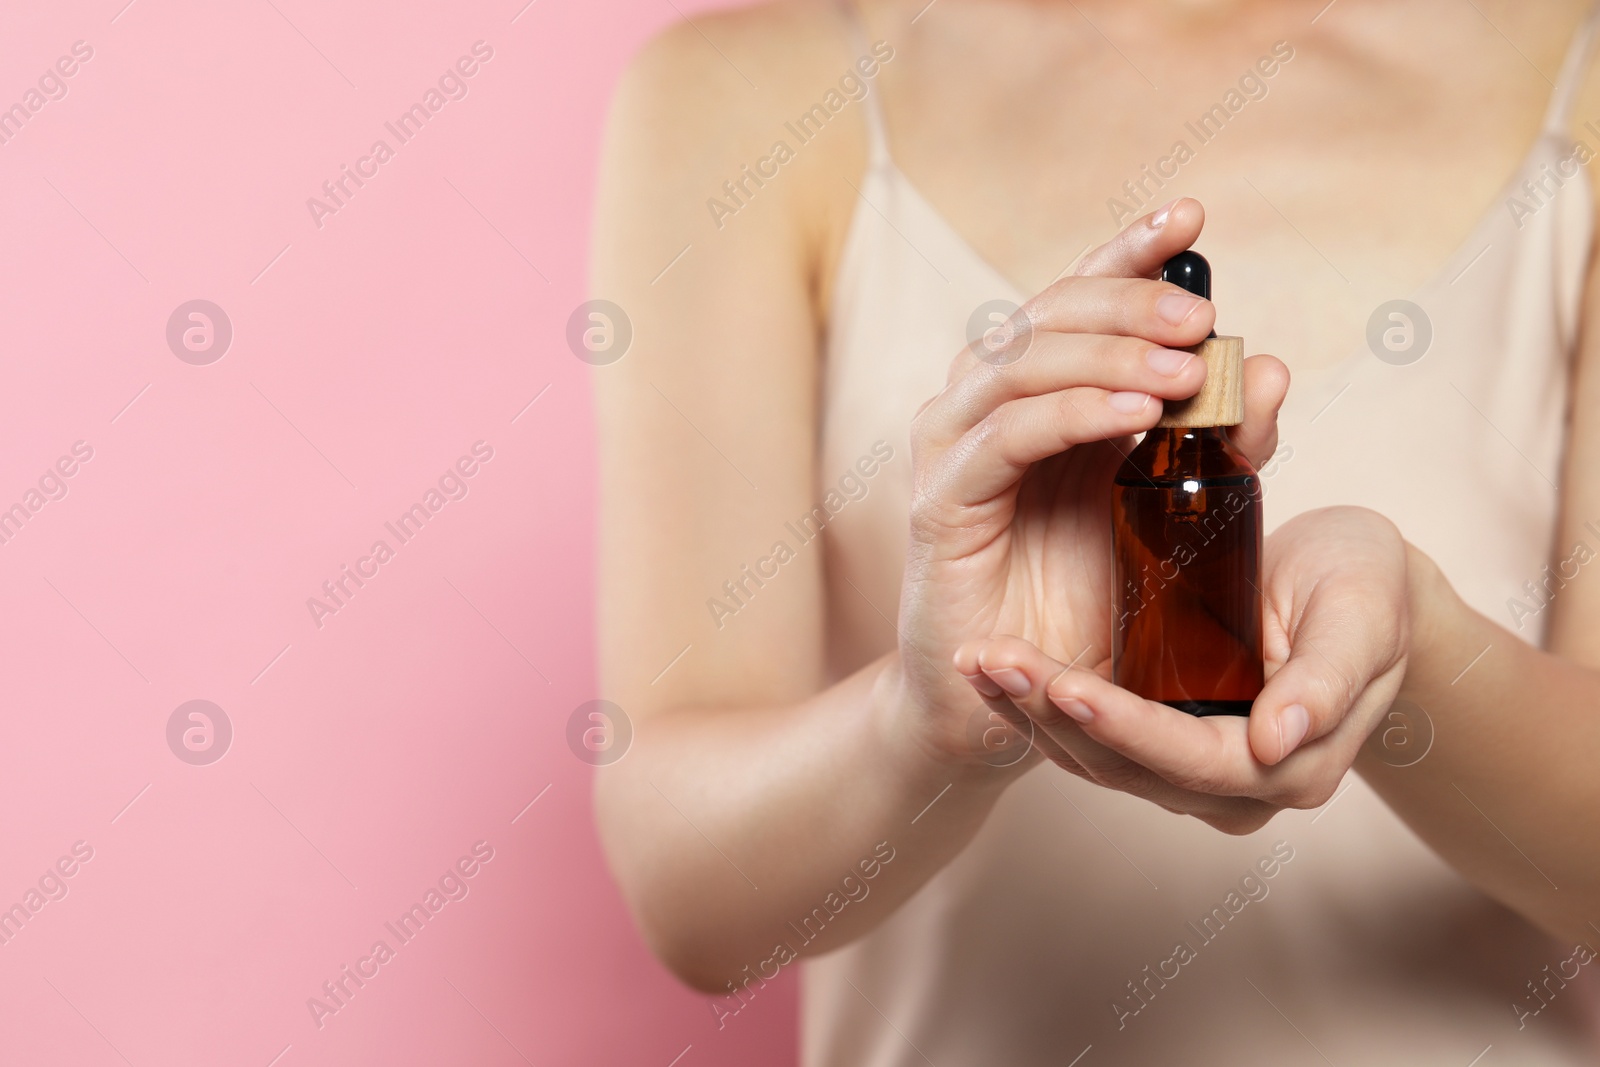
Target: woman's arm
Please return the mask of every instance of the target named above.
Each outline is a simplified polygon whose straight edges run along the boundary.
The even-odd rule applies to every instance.
[[[1382,727],[1371,736],[1355,766],[1367,781],[1422,839],[1476,886],[1566,942],[1600,938],[1600,852],[1593,840],[1600,821],[1600,778],[1594,763],[1600,748],[1600,675],[1578,661],[1534,648],[1462,603],[1434,564],[1414,550],[1409,562],[1412,638],[1409,665],[1400,696],[1423,709],[1431,723],[1432,743],[1425,756],[1411,766],[1391,766],[1385,759]],[[1427,729],[1412,711],[1402,727],[1421,743]],[[1593,630],[1586,637],[1588,658],[1595,656]]]
[[[718,226],[706,204],[783,137],[782,116],[803,113],[852,60],[825,5],[767,5],[760,12],[696,18],[722,55],[686,24],[649,44],[619,89],[610,126],[597,208],[593,295],[621,304],[633,322],[633,344],[621,361],[595,369],[601,448],[601,693],[624,709],[636,729],[630,752],[597,774],[596,805],[602,839],[620,885],[652,947],[684,981],[720,993],[772,958],[781,940],[813,952],[840,946],[894,908],[967,841],[993,802],[1000,776],[957,769],[904,744],[904,733],[885,730],[898,656],[888,656],[824,690],[822,546],[802,547],[735,617],[715,622],[706,604],[814,505],[819,333],[836,233],[852,205],[864,158],[861,119],[847,112],[762,186]],[[859,888],[864,885],[812,945],[787,928]],[[915,817],[951,782],[957,783],[926,817]]]
[[[957,646],[977,635],[1009,631],[1065,657],[1109,635],[1110,483],[1129,435],[1153,427],[1165,401],[1194,395],[1206,365],[1180,349],[1206,337],[1216,309],[1154,276],[1163,262],[1196,240],[1205,215],[1192,199],[1139,218],[1024,307],[1029,329],[1005,332],[1004,358],[970,347],[954,353],[947,384],[912,420],[905,460],[911,468],[909,539],[898,614],[899,649],[825,690],[823,560],[804,545],[728,619],[706,606],[813,504],[818,324],[826,320],[826,285],[862,166],[862,132],[830,126],[715,229],[696,215],[722,179],[767,145],[776,116],[805,110],[781,88],[839,68],[841,28],[825,25],[827,7],[761,8],[764,20],[806,13],[750,39],[740,15],[712,21],[720,44],[714,59],[687,30],[654,45],[621,91],[602,184],[596,270],[599,294],[623,304],[635,318],[635,351],[600,372],[602,454],[602,661],[606,691],[639,722],[633,752],[599,774],[597,805],[603,840],[622,888],[655,949],[685,980],[716,990],[799,952],[831,949],[876,923],[966,844],[1003,788],[1038,752],[1003,770],[988,767],[971,728],[1015,709],[985,705],[953,669]],[[1269,455],[1287,376],[1273,358],[1245,361],[1243,440]],[[735,63],[763,72],[761,104],[752,104]]]
[[[1390,767],[1382,759],[1380,728],[1357,765],[1366,779],[1422,838],[1480,888],[1564,940],[1600,938],[1600,855],[1593,838],[1600,821],[1600,672],[1600,568],[1585,566],[1553,595],[1546,652],[1530,647],[1521,638],[1467,607],[1431,563],[1412,552],[1410,592],[1414,633],[1410,664],[1401,695],[1421,707],[1433,721],[1433,747],[1418,764]],[[1600,278],[1591,253],[1581,334],[1574,368],[1570,424],[1564,464],[1562,516],[1552,562],[1567,559],[1581,543],[1592,558],[1600,558],[1600,542],[1586,525],[1600,519]],[[1592,87],[1579,114],[1594,114],[1600,99]]]

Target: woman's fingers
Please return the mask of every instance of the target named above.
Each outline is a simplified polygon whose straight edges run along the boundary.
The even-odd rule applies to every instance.
[[[981,731],[973,731],[979,756],[993,765],[996,759],[1005,760],[1004,765],[1011,765],[1010,753],[1006,751],[1008,746],[1024,745],[1056,763],[1076,773],[1082,773],[1082,768],[1018,706],[998,681],[988,676],[979,662],[978,655],[983,643],[977,642],[961,646],[954,658],[954,666],[983,700],[987,713],[980,718]],[[1016,685],[1009,676],[1002,676],[1013,689]],[[999,733],[1002,723],[1006,732]]]
[[[1085,705],[1074,703],[1062,705],[1051,696],[1063,679],[1083,676],[1100,680],[1094,673],[1061,663],[1022,638],[1000,636],[963,646],[957,653],[956,666],[979,691],[1001,690],[1013,705],[1037,725],[1039,737],[1053,742],[1071,761],[1054,760],[1106,786],[1157,802],[1175,810],[1202,810],[1219,806],[1204,799],[1190,796],[1152,770],[1107,747],[1091,736],[1077,717]]]
[[[1094,782],[1147,800],[1175,813],[1191,815],[1226,833],[1247,835],[1263,826],[1282,805],[1256,796],[1285,774],[1283,769],[1258,768],[1251,757],[1242,720],[1196,720],[1178,711],[1140,699],[1112,685],[1093,671],[1069,668],[1018,637],[1001,636],[965,644],[956,652],[956,668],[993,706],[1005,702],[1008,723],[1020,712],[1036,725],[1035,742],[1052,761]]]
[[[913,503],[913,520],[923,523],[932,522],[942,527],[967,525],[971,509],[987,503],[1017,484],[1030,466],[1079,445],[1113,439],[1150,429],[1161,416],[1162,403],[1147,393],[1080,388],[1020,399],[1002,405],[940,455],[928,459],[919,474],[921,491]]]
[[[974,755],[990,766],[1028,768],[1041,756],[1077,773],[1082,773],[1072,758],[1052,738],[1047,735],[981,672],[966,679],[983,696],[984,712],[977,718],[969,732]],[[997,695],[988,696],[990,689]],[[1034,760],[1027,758],[1036,753]]]
[[[1204,224],[1204,209],[1198,201],[1190,198],[1180,198],[1151,213],[1134,220],[1110,241],[1088,253],[1078,265],[1075,274],[1111,277],[1157,278],[1163,264],[1174,255],[1189,248],[1199,236]]]
[[[1179,350],[1204,340],[1216,320],[1213,304],[1170,284],[1149,280],[1163,261],[1190,244],[1203,224],[1203,211],[1195,201],[1179,201],[1170,209],[1136,221],[1106,245],[1089,254],[1076,275],[1059,280],[1027,303],[1003,328],[995,350],[971,345],[952,362],[948,387],[919,411],[911,429],[915,455],[943,466],[931,479],[948,492],[941,508],[961,509],[983,503],[1015,484],[1030,465],[1079,444],[1148,430],[1159,416],[1162,402],[1194,395],[1205,378],[1204,365]],[[1270,367],[1258,392],[1274,412],[1277,402]],[[1276,431],[1251,429],[1246,432],[1262,439]]]
[[[981,504],[1014,485],[1030,465],[1077,445],[1149,430],[1161,416],[1163,401],[1193,395],[1205,378],[1204,361],[1132,338],[1096,336],[1053,336],[1026,360],[1010,367],[978,369],[950,387],[920,412],[914,424],[914,441],[940,485],[950,491],[944,505],[962,509]],[[1233,442],[1258,466],[1268,461],[1277,446],[1277,414],[1288,388],[1288,370],[1274,356],[1260,355],[1244,361],[1245,422],[1231,431]],[[1073,380],[1092,382],[1093,387],[1071,387]]]
[[[1068,276],[1057,281],[1023,305],[1033,332],[1103,333],[1143,337],[1155,343],[1178,346],[1197,344],[1211,332],[1215,324],[1215,305],[1168,282],[1140,279]]]
[[[1358,731],[1392,700],[1403,675],[1406,624],[1404,603],[1405,545],[1390,522],[1364,509],[1340,507],[1303,514],[1288,522],[1268,540],[1266,591],[1275,617],[1288,621],[1281,638],[1288,643],[1288,658],[1268,680],[1251,713],[1250,746],[1263,764],[1276,764],[1304,745],[1333,732],[1346,722]]]
[[[1047,334],[1036,337],[1027,357],[1007,366],[979,366],[944,390],[933,403],[919,413],[916,429],[920,440],[928,447],[948,446],[1006,402],[1086,386],[1112,392],[1132,392],[1175,400],[1195,395],[1206,378],[1206,362],[1184,350],[1159,346],[1141,338],[1086,334]]]
[[[1255,758],[1248,735],[1250,720],[1233,716],[1197,717],[1135,695],[1092,671],[1067,668],[1019,637],[1001,636],[963,646],[957,654],[957,667],[980,692],[1002,692],[1098,782],[1151,799],[1166,795],[1197,813],[1220,807],[1198,798],[1270,797],[1295,792],[1288,769],[1274,770]]]
[[[1068,276],[1059,280],[1028,301],[1000,327],[956,353],[946,379],[953,384],[975,370],[1009,367],[1029,359],[1041,338],[1051,334],[1092,334],[1143,338],[1155,345],[1182,347],[1203,341],[1215,323],[1214,304],[1167,282],[1137,279]]]
[[[1138,696],[1091,672],[1069,672],[1058,677],[1049,685],[1048,698],[1081,725],[1085,733],[1105,747],[1153,771],[1177,787],[1194,792],[1226,796],[1259,796],[1264,778],[1248,746],[1245,721],[1233,716],[1196,717]]]
[[[1268,355],[1257,355],[1244,360],[1243,367],[1244,422],[1228,431],[1231,441],[1258,468],[1265,464],[1276,451],[1278,439],[1277,416],[1286,396],[1290,381],[1289,369],[1275,357]]]

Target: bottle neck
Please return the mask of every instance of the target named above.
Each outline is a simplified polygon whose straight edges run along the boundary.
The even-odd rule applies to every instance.
[[[1151,433],[1163,433],[1181,437],[1192,436],[1197,439],[1212,438],[1225,438],[1228,427],[1218,426],[1196,426],[1192,427],[1178,426],[1171,427],[1159,427],[1148,432]]]
[[[1206,477],[1253,473],[1253,468],[1246,457],[1236,449],[1227,433],[1227,427],[1217,426],[1198,427],[1157,427],[1149,431],[1142,442],[1129,457],[1129,464],[1152,478],[1179,477]]]
[[[1231,443],[1226,432],[1227,428],[1218,426],[1198,426],[1194,427],[1159,427],[1149,431],[1150,436],[1163,435],[1157,446],[1180,456],[1186,452],[1213,451],[1219,446],[1231,449]]]

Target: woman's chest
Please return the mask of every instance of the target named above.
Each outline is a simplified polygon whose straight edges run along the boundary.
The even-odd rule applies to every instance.
[[[976,39],[957,34],[973,5],[956,5],[942,16],[955,24],[905,48],[899,68],[885,68],[883,91],[892,154],[901,170],[971,248],[1024,293],[1036,293],[1127,223],[1179,196],[1196,197],[1209,216],[1201,247],[1216,266],[1220,324],[1300,370],[1327,366],[1343,355],[1342,342],[1380,302],[1414,290],[1451,255],[1487,210],[1509,210],[1496,196],[1536,136],[1552,86],[1502,39],[1482,40],[1482,27],[1427,4],[1395,5],[1386,13],[1358,4],[1340,16],[1367,27],[1357,34],[1346,25],[1263,24],[1228,34],[1214,28],[1189,46],[1145,12],[1120,17],[1088,8],[1099,34],[1074,15],[1075,27],[1046,22],[1012,26],[1010,14]],[[1581,7],[1564,4],[1522,47],[1556,67]],[[1395,49],[1388,41],[1431,19],[1426,51]]]

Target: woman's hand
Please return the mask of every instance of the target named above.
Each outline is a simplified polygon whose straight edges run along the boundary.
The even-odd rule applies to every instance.
[[[1337,507],[1299,515],[1266,539],[1263,581],[1267,681],[1248,719],[1231,716],[1196,717],[1134,695],[1109,682],[1109,659],[1090,669],[1071,669],[1024,638],[1003,636],[965,644],[956,654],[957,667],[982,694],[999,689],[1010,695],[1002,712],[1033,722],[1041,749],[1057,763],[1090,780],[1137,795],[1231,833],[1251,833],[1284,807],[1318,807],[1330,798],[1396,694],[1404,675],[1409,636],[1406,546],[1391,522],[1365,508]]]
[[[970,728],[986,716],[967,685],[949,669],[958,646],[998,633],[1013,634],[1054,661],[1097,663],[1108,656],[1111,631],[1110,498],[1112,477],[1132,444],[1131,435],[1154,426],[1166,401],[1192,396],[1205,379],[1205,363],[1180,349],[1205,339],[1214,324],[1214,306],[1156,278],[1164,261],[1193,244],[1203,224],[1203,209],[1193,200],[1179,200],[1168,209],[1137,220],[1108,244],[1087,255],[1078,275],[1062,279],[1025,304],[994,350],[975,343],[955,358],[946,387],[919,412],[911,427],[913,478],[911,533],[900,606],[901,655],[895,669],[885,674],[895,735],[915,738],[938,757],[958,763],[983,759]],[[1275,416],[1287,387],[1287,370],[1269,355],[1246,360],[1244,374],[1246,421],[1234,434],[1235,443],[1258,465],[1276,448]]]

